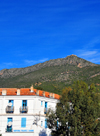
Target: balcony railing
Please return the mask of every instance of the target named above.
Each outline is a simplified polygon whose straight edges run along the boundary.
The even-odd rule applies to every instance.
[[[6,109],[6,113],[13,113],[14,111],[14,106],[7,106]]]
[[[48,109],[46,108],[44,108],[44,114],[47,114]]]
[[[28,111],[28,107],[27,106],[23,106],[21,107],[20,108],[20,113],[27,113]]]
[[[8,127],[10,126],[7,126],[6,131],[7,132],[12,132],[12,126]]]

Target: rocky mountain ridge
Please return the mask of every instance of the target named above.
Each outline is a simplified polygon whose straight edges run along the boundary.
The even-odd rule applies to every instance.
[[[71,55],[69,56],[65,57],[67,58],[62,58],[50,60],[43,63],[41,63],[31,66],[23,68],[16,68],[8,69],[4,69],[0,71],[0,78],[5,78],[14,77],[19,75],[23,75],[28,73],[36,71],[46,67],[57,66],[62,66],[67,64],[74,65],[80,68],[82,68],[88,66],[98,66],[95,64],[90,62],[78,57],[75,55]]]

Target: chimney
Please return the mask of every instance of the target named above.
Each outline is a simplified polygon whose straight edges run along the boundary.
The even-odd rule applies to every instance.
[[[34,89],[33,84],[30,88],[30,92],[34,92]]]
[[[37,89],[36,94],[39,95],[39,90],[38,91]]]
[[[17,95],[20,95],[20,89],[17,89]]]
[[[50,93],[50,98],[54,98],[54,93]]]
[[[51,93],[49,93],[51,99],[53,96],[53,94]]]
[[[43,96],[45,97],[45,92],[43,92]]]
[[[53,92],[53,98],[55,98],[55,94]]]
[[[8,90],[4,89],[2,91],[2,95],[6,95],[7,91]]]

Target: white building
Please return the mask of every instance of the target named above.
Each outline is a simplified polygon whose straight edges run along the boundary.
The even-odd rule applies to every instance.
[[[47,113],[48,108],[52,108],[54,111],[56,107],[56,104],[59,100],[60,96],[56,94],[51,93],[42,91],[40,90],[34,89],[33,86],[30,88],[23,88],[19,89],[15,88],[0,88],[0,134],[2,134],[2,136],[42,136],[50,136],[50,129],[47,128],[46,111]]]

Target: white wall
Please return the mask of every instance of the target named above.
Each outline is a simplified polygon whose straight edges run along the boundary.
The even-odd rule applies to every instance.
[[[37,96],[20,96],[16,95],[18,96],[0,96],[0,133],[2,133],[2,136],[30,136],[28,135],[37,136],[41,135],[43,131],[44,134],[44,132],[49,136],[50,132],[49,128],[45,129],[45,117],[44,110],[45,102],[49,103],[48,104],[48,108],[51,108],[55,110],[56,106],[56,103],[59,101],[56,99],[43,97]],[[32,131],[32,133],[28,132],[24,133],[13,132],[7,133],[5,132],[7,125],[7,118],[12,116],[13,120],[12,126],[13,130],[34,130],[34,134]],[[14,113],[7,114],[5,109],[8,104],[8,100],[14,100]],[[22,104],[22,100],[27,100],[28,112],[29,113],[20,113],[19,109]],[[25,128],[21,128],[21,118],[24,117],[26,118],[26,126]],[[33,123],[36,117],[39,119],[37,125],[33,125]],[[41,106],[41,101],[43,101],[43,106]],[[43,126],[41,126],[41,121],[43,121]]]

